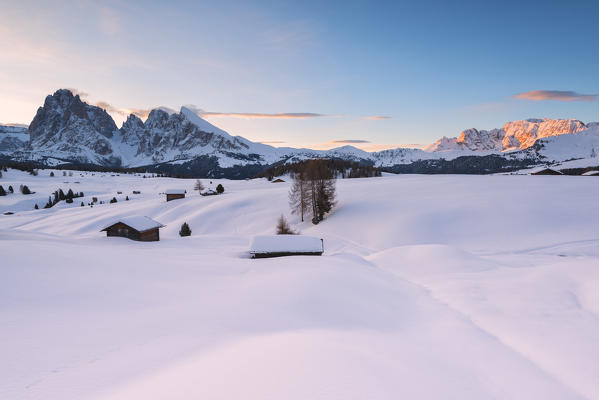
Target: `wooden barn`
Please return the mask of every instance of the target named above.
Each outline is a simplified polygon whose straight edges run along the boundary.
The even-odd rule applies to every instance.
[[[271,235],[269,236],[255,236],[252,241],[250,247],[250,254],[252,258],[264,258],[298,255],[322,255],[324,251],[323,239],[311,236],[297,235]]]
[[[166,196],[166,200],[167,202],[172,200],[185,198],[186,191],[182,189],[170,189],[165,192]]]
[[[131,216],[116,220],[111,224],[100,231],[106,231],[108,237],[124,237],[132,240],[141,241],[159,241],[159,228],[165,226],[145,216]]]
[[[534,172],[532,172],[531,175],[563,175],[562,173],[556,170],[548,168],[547,168]]]

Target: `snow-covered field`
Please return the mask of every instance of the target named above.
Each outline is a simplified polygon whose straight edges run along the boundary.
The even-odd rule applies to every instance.
[[[195,181],[108,174],[75,172],[72,177],[41,171],[37,178],[12,169],[0,179],[1,186],[26,184],[36,194],[0,196],[0,212],[13,211],[14,215],[0,215],[0,399],[554,399],[599,399],[599,180],[589,177],[543,176],[393,176],[338,181],[338,208],[317,227],[289,215],[287,203],[288,182],[212,180],[212,188],[222,182],[226,192],[220,196],[202,197],[192,190]],[[281,212],[303,233],[324,238],[325,254],[321,257],[292,257],[252,260],[247,253],[252,235],[272,234]],[[145,243],[107,237],[100,230],[118,217],[143,214],[162,223],[161,241]],[[59,188],[85,193],[85,198],[44,210],[32,210],[35,202],[42,208],[51,192]],[[187,198],[166,203],[161,191],[187,188]],[[81,201],[90,202],[92,195],[106,202],[115,195],[119,203],[80,207]],[[184,238],[177,236],[182,222],[189,222],[193,236]]]

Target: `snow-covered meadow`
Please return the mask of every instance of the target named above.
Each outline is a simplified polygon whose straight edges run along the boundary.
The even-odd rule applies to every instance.
[[[299,222],[287,206],[289,182],[202,180],[206,186],[224,185],[224,195],[203,197],[192,190],[195,181],[110,174],[74,172],[72,177],[42,169],[37,177],[9,169],[0,180],[2,186],[26,184],[36,194],[0,196],[0,398],[5,399],[469,399],[599,399],[599,181],[593,177],[543,176],[432,176],[403,175],[338,181],[338,206],[319,226]],[[252,260],[247,253],[253,235],[272,234],[280,213],[286,214],[295,230],[325,239],[323,257],[292,257]],[[164,224],[160,242],[136,242],[98,232],[119,217],[143,214]],[[32,210],[36,202],[41,208],[56,189],[83,191],[86,197],[48,209]],[[165,202],[164,190],[187,189],[186,199]],[[192,235],[183,239],[177,234],[183,221],[191,225]],[[118,203],[80,207],[95,197],[107,203],[114,196]]]

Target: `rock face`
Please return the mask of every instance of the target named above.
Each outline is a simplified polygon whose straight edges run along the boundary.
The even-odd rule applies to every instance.
[[[508,122],[501,129],[485,130],[479,130],[472,128],[463,131],[458,138],[450,138],[444,137],[426,148],[424,150],[431,151],[465,150],[476,151],[502,151],[521,150],[531,147],[538,139],[566,134],[574,134],[582,131],[588,128],[583,122],[571,119],[529,119],[525,120]]]
[[[39,108],[36,115],[29,126],[30,140],[30,150],[55,151],[59,154],[68,154],[83,161],[86,157],[91,162],[113,155],[111,140],[118,130],[114,121],[106,111],[98,107],[89,105],[81,100],[78,95],[74,95],[68,90],[62,89],[57,91],[52,95],[47,96],[43,106]]]
[[[165,110],[155,109],[151,111],[145,123],[135,116],[130,116],[120,130],[122,142],[134,147],[135,159],[140,160],[145,160],[149,163],[155,163],[200,155],[208,153],[228,151],[235,152],[247,150],[249,146],[240,139],[231,136],[196,116],[193,112],[183,107],[180,113],[168,114]]]

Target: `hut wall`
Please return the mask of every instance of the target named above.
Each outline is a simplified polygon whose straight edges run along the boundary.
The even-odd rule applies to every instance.
[[[167,202],[172,200],[185,198],[185,194],[167,194],[166,196],[166,200]]]
[[[132,240],[141,241],[159,241],[159,229],[157,228],[141,233],[134,229],[122,223],[117,223],[106,230],[107,236],[112,237],[124,237]]]

